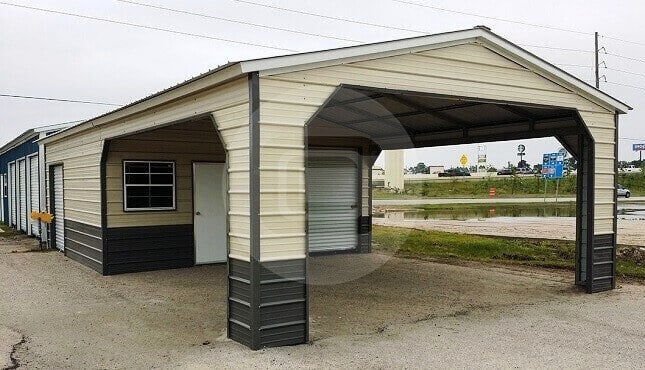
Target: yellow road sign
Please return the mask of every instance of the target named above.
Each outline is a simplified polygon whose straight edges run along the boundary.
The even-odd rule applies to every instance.
[[[460,162],[462,166],[464,166],[468,163],[468,159],[466,155],[462,155],[460,159]]]

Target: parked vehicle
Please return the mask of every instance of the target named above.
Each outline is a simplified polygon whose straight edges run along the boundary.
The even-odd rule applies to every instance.
[[[637,167],[634,165],[629,165],[620,169],[620,171],[630,173],[637,173],[641,172],[641,168]]]
[[[521,167],[516,169],[516,174],[520,174],[524,175],[533,174],[533,170],[531,168],[527,167]]]
[[[445,170],[444,172],[438,173],[438,177],[452,177],[467,176],[471,176],[471,175],[466,169],[460,168],[453,168],[451,169]]]
[[[511,175],[513,174],[511,170],[509,169],[502,169],[497,172],[497,175]]]
[[[626,188],[621,185],[619,183],[616,192],[617,190],[617,196],[624,196],[625,198],[629,198],[631,195],[631,191],[627,188]]]

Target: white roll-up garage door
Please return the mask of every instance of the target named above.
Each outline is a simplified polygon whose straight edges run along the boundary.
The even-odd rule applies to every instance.
[[[358,156],[356,152],[344,151],[310,151],[308,155],[308,228],[309,252],[323,252],[353,249],[357,247],[358,239],[357,233],[358,213]]]
[[[26,165],[26,161],[24,159],[18,161],[18,189],[19,193],[18,198],[18,210],[19,230],[27,232],[27,191],[26,187],[27,183],[26,175],[27,175]]]
[[[35,211],[36,212],[40,211],[40,203],[39,180],[39,173],[38,156],[33,156],[29,158],[29,206],[28,215]],[[29,217],[30,230],[30,234],[34,236],[38,236],[38,223],[40,222]]]
[[[17,223],[16,218],[17,211],[16,208],[16,196],[17,192],[16,185],[17,185],[16,178],[16,174],[15,163],[9,163],[9,176],[10,180],[9,193],[9,220],[11,226],[16,226]]]
[[[0,221],[5,222],[5,218],[4,205],[6,193],[5,195],[5,176],[4,174],[0,174]]]
[[[53,185],[52,193],[53,197],[53,208],[52,212],[54,216],[54,233],[53,238],[54,246],[61,251],[64,250],[64,202],[63,179],[63,166],[56,166],[52,167]]]

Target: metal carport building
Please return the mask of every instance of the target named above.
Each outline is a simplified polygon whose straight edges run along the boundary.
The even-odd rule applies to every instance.
[[[381,150],[556,136],[579,161],[576,283],[591,293],[615,287],[616,205],[616,150],[618,115],[631,108],[482,27],[466,30],[339,49],[231,63],[139,101],[44,139],[49,189],[48,205],[55,218],[50,242],[75,259],[105,274],[190,266],[197,263],[228,262],[228,336],[252,348],[303,343],[308,337],[307,259],[310,245],[329,250],[369,251],[371,234],[371,165]],[[333,193],[323,190],[335,186]]]

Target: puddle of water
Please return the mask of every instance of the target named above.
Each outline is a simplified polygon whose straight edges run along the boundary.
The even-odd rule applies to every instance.
[[[569,203],[557,204],[550,203],[544,204],[494,204],[463,206],[452,208],[448,205],[444,208],[419,209],[403,210],[387,210],[383,212],[376,212],[372,215],[376,218],[424,220],[430,219],[453,220],[460,220],[494,218],[502,217],[506,218],[527,217],[539,218],[546,217],[576,217],[576,203],[567,202]],[[630,219],[645,220],[645,204],[620,204],[618,212],[620,219]]]
[[[645,203],[624,203],[619,205],[618,210],[618,219],[639,220],[645,220]]]

